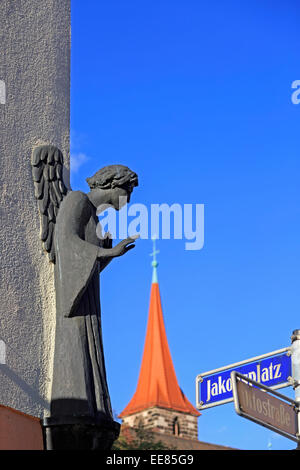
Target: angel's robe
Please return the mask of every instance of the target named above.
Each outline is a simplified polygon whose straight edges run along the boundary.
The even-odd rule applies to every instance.
[[[98,220],[96,213],[96,209],[85,194],[79,191],[70,191],[62,201],[56,221],[54,238],[56,258],[55,271],[56,305],[56,327],[51,404],[51,417],[64,417],[71,420],[76,416],[94,421],[100,419],[113,419],[106,377],[101,327],[100,290],[99,281],[100,265],[98,254],[101,241],[97,236],[96,231]]]

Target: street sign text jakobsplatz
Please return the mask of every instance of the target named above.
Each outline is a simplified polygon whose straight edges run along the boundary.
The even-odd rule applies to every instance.
[[[286,353],[279,355],[274,355],[274,353],[257,357],[258,361],[250,363],[251,359],[236,364],[235,367],[229,366],[201,374],[197,378],[197,407],[200,409],[206,408],[233,401],[231,373],[234,370],[247,376],[251,379],[264,384],[269,387],[280,388],[290,385],[289,379],[291,376],[291,359],[289,349],[285,347]]]

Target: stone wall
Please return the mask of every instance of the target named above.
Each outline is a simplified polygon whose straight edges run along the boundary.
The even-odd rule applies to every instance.
[[[122,423],[124,426],[137,427],[140,423],[143,428],[159,432],[170,435],[177,435],[174,425],[175,419],[177,419],[179,430],[179,437],[191,439],[198,439],[198,418],[189,414],[157,407],[152,407],[137,413],[124,417]]]
[[[1,86],[0,117],[1,134],[0,145],[0,211],[1,217],[0,240],[0,340],[5,343],[5,364],[0,364],[0,403],[34,416],[40,417],[48,413],[52,371],[51,372],[55,322],[55,301],[53,267],[43,251],[39,236],[40,226],[31,173],[31,156],[33,147],[39,144],[50,143],[58,146],[63,151],[66,165],[65,179],[68,186],[70,105],[70,0],[0,0],[1,29],[0,82]]]

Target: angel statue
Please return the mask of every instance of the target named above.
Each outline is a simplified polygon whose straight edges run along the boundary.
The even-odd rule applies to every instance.
[[[32,157],[32,173],[41,222],[41,240],[48,255],[50,262],[54,263],[56,302],[56,327],[50,416],[43,420],[46,448],[74,448],[109,449],[119,433],[120,426],[113,418],[106,376],[101,327],[99,274],[113,258],[121,256],[133,248],[137,236],[130,237],[113,247],[110,236],[97,237],[96,230],[98,222],[97,208],[111,206],[118,211],[123,203],[129,202],[134,187],[138,185],[138,176],[128,168],[122,165],[113,165],[103,168],[87,180],[90,190],[87,194],[80,191],[68,190],[63,181],[63,155],[59,149],[51,145],[43,145],[34,149]]]

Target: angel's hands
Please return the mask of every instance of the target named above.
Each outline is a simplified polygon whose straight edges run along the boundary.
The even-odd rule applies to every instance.
[[[119,243],[113,248],[112,249],[113,253],[113,257],[118,257],[123,255],[128,251],[134,248],[136,246],[133,244],[139,237],[139,235],[135,235],[131,237],[126,238],[128,239],[123,240]]]
[[[135,247],[134,243],[139,237],[139,235],[134,235],[118,243],[115,247],[106,249],[104,248],[100,248],[99,253],[99,257],[102,258],[111,258],[118,257],[123,255],[128,251],[134,248]]]

